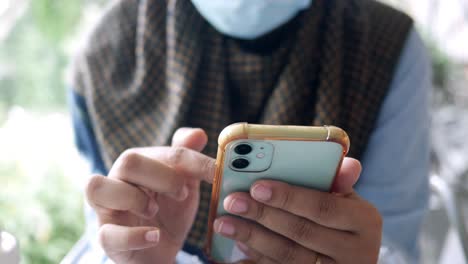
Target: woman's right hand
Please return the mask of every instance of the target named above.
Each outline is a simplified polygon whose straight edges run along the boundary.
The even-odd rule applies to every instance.
[[[87,200],[97,213],[100,225],[99,236],[100,243],[108,256],[116,263],[174,263],[176,254],[182,247],[194,220],[199,201],[199,185],[202,180],[211,183],[214,176],[215,166],[214,159],[200,153],[207,143],[207,137],[204,131],[200,129],[181,128],[174,134],[171,147],[153,147],[130,149],[121,154],[112,167],[107,177],[98,175],[92,177],[87,186],[86,191]]]

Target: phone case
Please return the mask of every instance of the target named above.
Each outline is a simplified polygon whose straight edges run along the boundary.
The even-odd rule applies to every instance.
[[[261,125],[242,123],[236,123],[225,128],[221,133],[218,139],[218,150],[216,164],[216,170],[213,185],[208,225],[207,241],[205,250],[211,261],[218,263],[233,263],[244,258],[243,254],[238,250],[233,240],[221,236],[213,232],[213,223],[216,218],[227,213],[223,207],[223,200],[230,194],[234,192],[248,192],[252,184],[259,179],[269,179],[282,181],[292,184],[325,191],[329,191],[343,159],[348,152],[350,143],[346,132],[337,127],[331,126],[316,127],[308,126],[283,126]],[[251,151],[247,154],[241,156],[236,148],[241,145],[250,145]],[[251,167],[238,169],[246,164]],[[235,163],[237,159],[245,161]]]

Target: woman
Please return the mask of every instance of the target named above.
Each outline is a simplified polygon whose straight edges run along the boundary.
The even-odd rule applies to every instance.
[[[238,241],[239,248],[250,258],[260,263],[375,263],[378,258],[382,232],[386,241],[413,261],[418,259],[417,238],[428,195],[429,144],[428,140],[430,72],[428,59],[421,40],[415,31],[411,19],[401,13],[374,1],[310,0],[270,1],[152,0],[121,0],[111,5],[75,64],[71,100],[78,146],[91,161],[96,174],[87,185],[87,198],[94,211],[88,211],[90,239],[97,236],[107,256],[116,263],[155,263],[191,262],[193,254],[205,260],[201,250],[204,243],[217,135],[228,124],[240,121],[269,124],[328,125],[340,126],[348,132],[352,142],[350,153],[340,173],[335,191],[343,195],[324,193],[270,181],[262,181],[253,185],[250,194],[234,194],[227,198],[228,210],[241,218],[223,218],[215,222],[215,231]],[[181,127],[197,127],[201,129],[178,129]]]

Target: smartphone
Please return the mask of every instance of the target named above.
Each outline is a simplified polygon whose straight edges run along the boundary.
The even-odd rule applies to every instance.
[[[252,184],[258,180],[263,179],[277,180],[300,186],[327,192],[331,190],[336,175],[340,168],[343,159],[349,150],[350,142],[346,132],[338,127],[330,126],[315,127],[311,126],[284,126],[262,125],[243,123],[235,123],[223,129],[218,139],[218,150],[216,162],[216,170],[213,184],[208,226],[207,241],[205,250],[210,260],[216,263],[235,263],[245,258],[233,240],[221,236],[213,232],[213,224],[215,219],[222,215],[228,214],[223,207],[223,200],[230,194],[234,192],[248,192]]]

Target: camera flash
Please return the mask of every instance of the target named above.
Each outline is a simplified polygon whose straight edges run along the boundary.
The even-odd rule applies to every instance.
[[[265,154],[263,153],[259,153],[255,156],[260,159],[261,159],[265,157]]]

